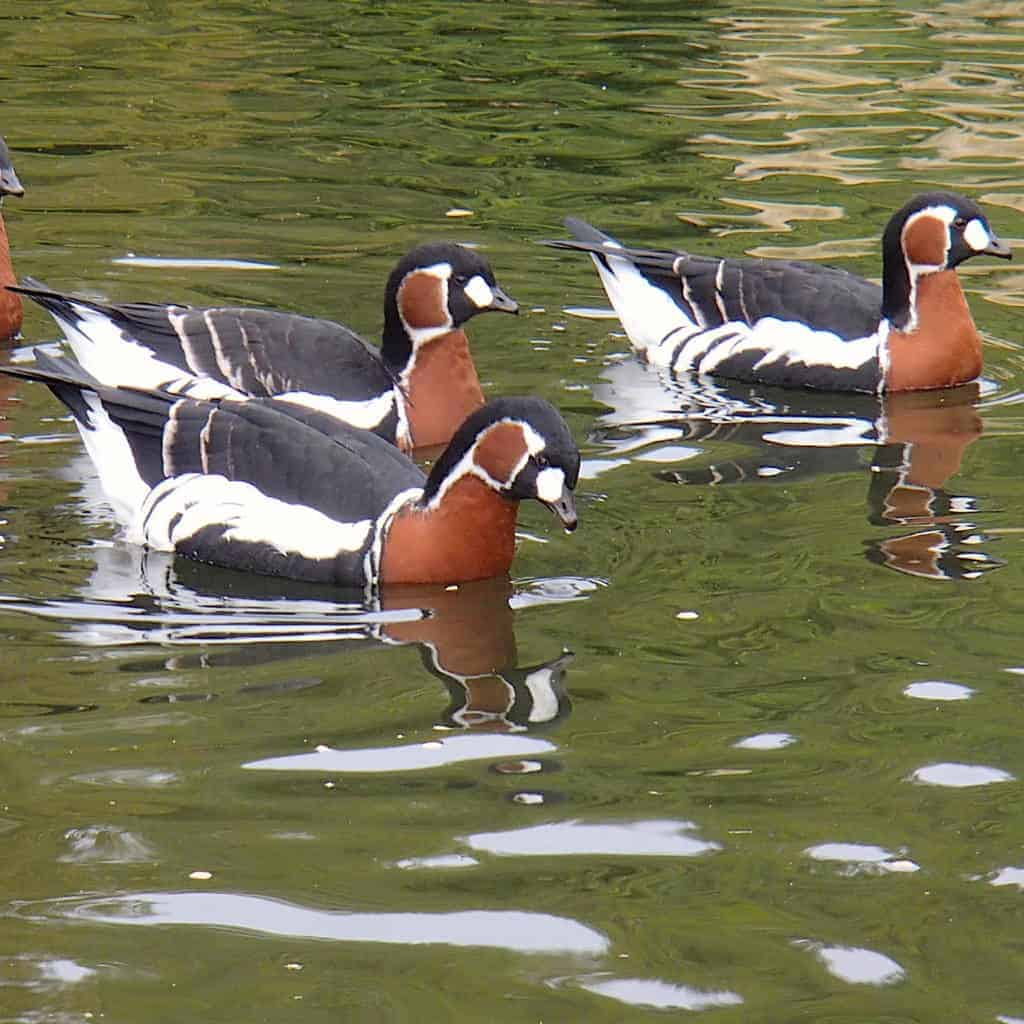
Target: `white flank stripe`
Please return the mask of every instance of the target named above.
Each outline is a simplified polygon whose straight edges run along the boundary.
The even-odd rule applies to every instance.
[[[164,429],[161,443],[163,470],[165,475],[170,476],[174,474],[174,468],[171,453],[177,437],[179,427],[178,414],[180,410],[181,401],[175,403],[169,408],[167,422]]]
[[[211,315],[215,310],[206,310],[203,314],[203,319],[209,332],[212,342],[214,353],[218,368],[225,379],[231,380],[231,363],[226,354]]]
[[[180,376],[176,379],[168,381],[163,387],[168,393],[205,401],[214,401],[225,398],[240,401],[246,401],[251,397],[245,393],[237,391],[229,386],[211,378],[200,376]]]
[[[199,451],[202,469],[204,473],[209,473],[209,454],[214,418],[217,417],[219,412],[218,408],[214,407],[208,413],[206,422],[201,431],[199,437]]]
[[[364,401],[343,401],[330,396],[299,391],[282,393],[277,397],[281,400],[305,408],[317,410],[361,429],[372,429],[379,425],[391,411],[395,402],[395,390],[390,390],[378,396]]]
[[[856,370],[878,355],[881,344],[888,335],[888,323],[881,323],[875,334],[848,341],[831,332],[815,330],[803,324],[765,317],[752,326],[737,322],[730,322],[709,331],[694,333],[673,362],[674,369],[689,367],[701,373],[712,373],[729,358],[750,351],[763,351],[764,355],[754,366],[755,370],[779,361],[788,363]],[[667,362],[678,339],[673,339],[673,345],[647,353],[651,362],[662,365]]]
[[[244,364],[240,361],[231,363],[230,371],[228,378],[233,386],[239,389],[243,389],[243,375],[242,368]],[[242,336],[243,350],[246,356],[245,363],[252,365],[252,352],[249,342],[248,334],[243,319],[238,318],[236,322]],[[260,376],[257,370],[257,378]]]
[[[188,311],[183,309],[180,313],[175,310],[168,310],[168,318],[180,341],[187,365],[194,372],[198,372],[199,362],[196,352],[185,328],[185,321]]]
[[[716,297],[716,306],[723,321],[728,321],[728,316],[725,307],[723,292],[725,264],[725,260],[720,260],[716,274],[715,281]]]
[[[285,554],[295,554],[313,560],[328,560],[346,552],[357,552],[366,544],[373,526],[372,519],[349,523],[337,522],[317,510],[268,497],[249,483],[229,480],[219,475],[187,474],[162,481],[149,493],[129,533],[129,539],[159,550],[170,551],[208,526],[225,526],[224,539],[268,545]]]

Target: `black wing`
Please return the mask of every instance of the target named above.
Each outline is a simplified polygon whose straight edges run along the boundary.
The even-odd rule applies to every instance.
[[[31,279],[15,290],[32,298],[61,320],[77,325],[82,318],[76,307],[92,311],[112,321],[125,337],[146,347],[158,359],[186,373],[208,377],[255,397],[266,397],[294,391],[328,395],[343,401],[360,401],[390,389],[395,381],[376,350],[346,326],[330,321],[270,310],[224,307],[200,308],[169,304],[106,304],[58,293]]]
[[[712,328],[728,321],[752,324],[766,317],[798,322],[850,339],[868,336],[877,329],[881,315],[881,287],[843,269],[797,260],[705,257],[677,251],[616,247],[613,254],[630,259],[649,281],[666,291],[695,323]],[[554,247],[588,252],[600,258],[615,241],[581,220],[566,218],[566,225],[577,239],[545,242]]]

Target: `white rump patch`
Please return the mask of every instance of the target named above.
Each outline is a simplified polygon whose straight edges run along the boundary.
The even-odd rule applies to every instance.
[[[131,540],[159,550],[170,551],[208,526],[226,526],[223,539],[267,545],[285,554],[294,554],[313,560],[328,560],[346,552],[358,552],[366,544],[373,525],[370,519],[349,523],[338,522],[315,509],[269,497],[247,482],[231,481],[220,475],[204,475],[191,473],[161,481],[148,495],[128,535]]]
[[[659,345],[666,336],[682,329],[698,327],[664,290],[650,283],[628,258],[612,255],[619,244],[605,243],[606,259],[610,268],[606,268],[600,257],[592,256],[605,290],[632,344],[642,352]]]
[[[392,410],[395,402],[395,394],[392,389],[378,396],[364,401],[343,401],[327,395],[299,391],[283,393],[277,396],[281,400],[305,408],[319,411],[360,429],[372,430],[378,426]]]
[[[129,338],[105,315],[89,307],[72,302],[71,306],[81,319],[74,324],[53,313],[54,318],[64,335],[79,363],[100,382],[112,386],[126,386],[155,389],[182,376],[182,369],[155,358],[150,349]]]
[[[494,295],[492,290],[485,280],[479,275],[475,275],[465,286],[463,290],[468,298],[480,309],[485,309],[491,306],[494,300]]]
[[[550,504],[558,502],[562,496],[565,483],[565,477],[562,469],[549,466],[538,473],[536,480],[536,487],[538,498],[542,501]]]
[[[75,421],[88,454],[99,476],[102,489],[119,519],[129,525],[138,513],[146,498],[148,487],[139,472],[125,433],[109,416],[95,392],[81,391],[82,397],[88,407],[90,426],[86,427]]]
[[[984,251],[991,243],[991,238],[990,234],[983,223],[977,218],[973,218],[967,225],[963,232],[963,236],[964,240],[970,248],[977,252]]]

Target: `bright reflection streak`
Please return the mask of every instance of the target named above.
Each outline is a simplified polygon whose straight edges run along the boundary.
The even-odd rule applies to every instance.
[[[739,994],[728,991],[704,991],[687,986],[672,984],[655,979],[603,979],[584,982],[581,987],[596,994],[606,996],[630,1005],[696,1011],[717,1007],[741,1005],[744,1001]]]
[[[446,913],[354,913],[318,910],[256,896],[211,892],[166,892],[28,905],[26,909],[43,906],[45,916],[54,915],[64,920],[116,925],[194,925],[235,929],[287,938],[414,945],[435,944],[463,947],[490,947],[525,953],[557,953],[592,956],[604,954],[610,943],[604,935],[571,919],[547,914],[518,911],[465,911]]]
[[[697,827],[692,821],[652,820],[621,824],[593,824],[572,820],[502,832],[480,833],[466,837],[463,841],[472,848],[499,855],[528,856],[605,854],[606,855],[691,857],[721,849],[720,844],[681,834]]]
[[[556,747],[548,741],[528,737],[499,734],[467,734],[416,744],[346,750],[322,747],[313,752],[262,759],[246,763],[243,767],[256,770],[379,773],[430,769],[477,759],[535,756],[556,751]]]

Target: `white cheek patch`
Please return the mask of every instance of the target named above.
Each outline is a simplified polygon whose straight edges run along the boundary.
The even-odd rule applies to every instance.
[[[476,275],[468,281],[463,290],[466,295],[477,308],[482,309],[490,307],[494,301],[493,291],[484,279],[480,275]]]
[[[976,252],[984,251],[991,243],[991,237],[988,231],[984,225],[978,218],[974,218],[967,225],[963,232],[963,238],[967,245]]]
[[[536,489],[538,498],[543,502],[551,504],[561,501],[565,483],[564,471],[555,467],[547,467],[539,472],[536,478]]]

